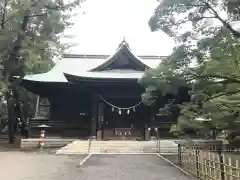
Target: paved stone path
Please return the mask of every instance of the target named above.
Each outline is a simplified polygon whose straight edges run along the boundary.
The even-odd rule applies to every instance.
[[[27,152],[29,153],[19,152],[0,152],[0,179],[3,180],[80,180],[81,173],[80,170],[79,165],[86,155],[73,155],[69,156],[63,155],[59,155],[44,153],[38,153],[40,152],[33,153]]]
[[[86,156],[87,155],[60,155],[41,153],[8,152],[0,152],[0,179],[3,180],[123,180],[121,179],[130,180],[189,180],[191,179],[156,155],[92,155],[82,166],[80,165]]]

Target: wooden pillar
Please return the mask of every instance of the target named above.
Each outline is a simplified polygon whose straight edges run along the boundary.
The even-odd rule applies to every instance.
[[[101,140],[104,139],[104,122],[105,124],[104,119],[104,104],[99,102],[98,107],[98,126],[97,135],[97,139]]]
[[[150,135],[149,124],[153,125],[154,123],[154,116],[151,110],[149,110],[148,116],[149,120],[145,125],[145,139],[146,141],[150,140]]]
[[[92,108],[92,112],[91,123],[91,136],[95,138],[96,138],[97,134],[97,126],[98,112],[97,113],[98,109],[98,99],[96,95],[94,95],[92,99],[92,106],[91,104]]]
[[[151,125],[152,114],[151,113],[151,109],[150,108],[146,108],[145,113],[146,111],[145,117],[146,115],[145,119],[146,119],[144,122],[144,139],[145,141],[149,141],[150,139],[150,131],[148,130],[149,126],[150,123]]]

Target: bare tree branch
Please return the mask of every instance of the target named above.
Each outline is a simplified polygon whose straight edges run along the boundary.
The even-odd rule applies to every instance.
[[[218,13],[210,4],[211,3],[205,2],[205,4],[207,7],[208,8],[209,8],[220,22],[228,29],[233,33],[233,35],[237,37],[238,38],[240,38],[240,32],[239,32],[234,29],[233,28],[227,21],[220,17]]]
[[[236,94],[240,92],[240,90],[235,90],[237,91],[226,92],[220,93],[216,95],[210,97],[205,100],[205,102],[210,101],[210,100],[218,98],[224,96],[230,96]]]
[[[213,78],[220,79],[224,79],[229,81],[229,83],[239,83],[240,85],[240,80],[236,79],[235,78],[223,75],[212,74],[208,74],[200,75],[193,73],[186,73],[185,75],[189,76],[193,76],[195,79],[202,78],[202,79],[207,78]]]

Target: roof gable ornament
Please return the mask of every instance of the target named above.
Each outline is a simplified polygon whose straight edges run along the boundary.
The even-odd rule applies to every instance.
[[[138,57],[134,55],[129,47],[129,45],[125,39],[125,37],[124,37],[117,50],[113,55],[107,58],[106,62],[98,66],[91,70],[89,71],[107,71],[117,69],[129,69],[139,71],[143,71],[148,68],[149,68],[147,65],[142,62],[141,61]]]
[[[128,42],[126,40],[124,35],[122,42],[119,44],[118,49],[122,47],[123,46],[125,46],[130,49],[129,46]]]

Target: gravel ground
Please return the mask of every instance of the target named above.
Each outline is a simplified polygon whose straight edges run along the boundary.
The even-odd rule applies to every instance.
[[[181,164],[179,163],[179,159],[178,155],[173,154],[171,155],[162,155],[162,156],[170,161],[175,164],[177,165]]]
[[[86,163],[82,167],[81,180],[120,180],[124,179],[129,180],[147,180],[145,179],[152,180],[188,180],[192,179],[188,177],[181,172],[159,157],[155,155],[92,155]]]
[[[0,152],[0,170],[1,180],[72,180],[79,179],[80,172],[79,171],[79,167],[80,161],[86,156],[82,155],[73,155],[69,156],[63,155],[56,155],[44,152],[45,153],[33,152],[27,152],[29,153],[21,152]]]
[[[123,180],[121,179],[132,180],[190,180],[191,179],[156,155],[92,155],[81,167],[80,164],[87,155],[57,155],[45,152],[41,153],[37,152],[0,152],[0,170],[1,180],[81,180]]]

